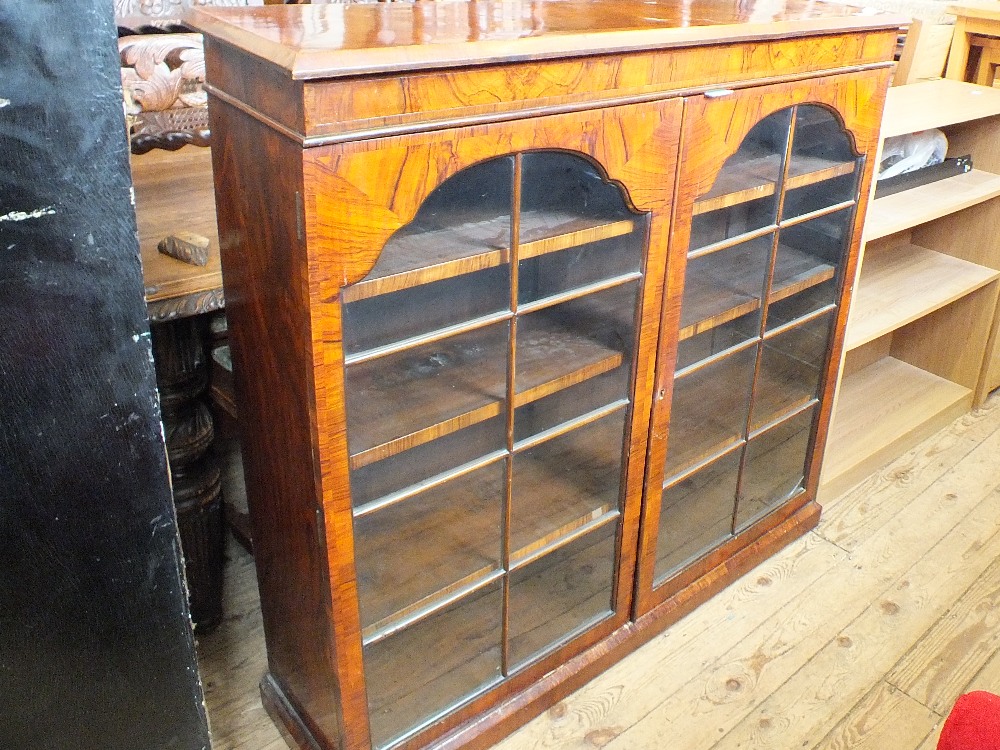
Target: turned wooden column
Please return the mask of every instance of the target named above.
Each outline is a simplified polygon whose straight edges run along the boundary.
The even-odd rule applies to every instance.
[[[212,415],[204,397],[208,389],[209,371],[204,349],[203,320],[199,315],[151,324],[154,357],[174,499],[181,539],[192,618],[198,630],[207,630],[216,626],[222,618],[222,602],[224,530],[221,496],[221,474],[218,461],[210,449],[214,436]]]

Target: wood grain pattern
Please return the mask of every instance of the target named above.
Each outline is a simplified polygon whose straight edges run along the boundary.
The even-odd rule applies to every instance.
[[[338,507],[334,491],[311,464],[315,441],[332,441],[345,460],[341,481],[346,485],[346,442],[343,431],[317,430],[315,413],[304,397],[313,385],[314,357],[322,358],[328,349],[314,349],[308,324],[309,287],[305,249],[296,234],[295,195],[301,175],[299,154],[289,141],[267,131],[254,120],[223,105],[212,107],[212,130],[232,134],[211,149],[219,203],[221,249],[230,291],[227,307],[247,487],[257,564],[268,573],[260,580],[268,647],[268,666],[285,695],[309,720],[310,733],[328,743],[340,737],[358,747],[367,741],[367,714],[362,675],[347,665],[360,663],[360,634],[354,578],[350,502]],[[281,181],[272,181],[268,162],[283,165]],[[316,537],[324,538],[332,556],[316,553]],[[242,136],[257,144],[253,152],[234,146]],[[282,320],[283,336],[273,337],[270,326],[273,319]],[[338,618],[330,618],[331,602],[337,602]],[[279,455],[271,447],[279,444],[286,447]],[[258,186],[254,191],[244,189],[246,183]]]
[[[884,70],[850,76],[831,76],[805,88],[782,84],[756,89],[752,94],[741,92],[715,97],[692,98],[687,105],[681,155],[682,172],[675,216],[674,240],[676,247],[687,247],[691,234],[691,218],[697,198],[713,191],[715,178],[725,162],[736,153],[753,126],[767,115],[803,102],[825,105],[834,111],[854,152],[868,155],[874,151],[878,137],[877,111],[881,110],[887,79]],[[821,456],[825,446],[851,288],[845,284],[828,343],[830,355],[808,379],[810,385],[798,395],[804,400],[818,395],[820,403],[814,436],[815,456]],[[637,595],[639,612],[646,611],[668,595],[669,586],[654,593],[652,586],[659,512],[657,503],[648,501],[641,542]],[[663,402],[654,414],[649,457],[650,470],[647,480],[647,491],[658,491],[662,485],[671,413]],[[854,278],[867,192],[871,181],[874,160],[869,160],[859,180],[860,200],[853,226],[846,239],[843,274],[848,278]],[[685,263],[680,260],[668,279],[662,326],[667,331],[678,325],[678,302],[683,292]],[[658,392],[670,394],[676,353],[674,341],[661,339],[657,377]],[[755,413],[774,415],[798,400],[779,405],[773,401],[789,394],[786,388],[768,389],[765,377],[756,391],[763,398]],[[809,459],[806,469],[806,499],[814,498],[819,480],[820,460]],[[795,383],[796,378],[783,377],[774,382]],[[753,426],[762,426],[759,417]],[[779,515],[771,522],[779,524]]]
[[[757,119],[779,109],[809,102],[835,112],[857,154],[872,152],[896,20],[789,2],[776,19],[744,6],[697,3],[680,24],[677,5],[570,1],[534,3],[525,16],[496,14],[504,6],[429,3],[253,10],[237,16],[206,9],[192,16],[212,37],[206,45],[217,188],[227,204],[218,211],[230,299],[231,328],[269,661],[263,697],[300,743],[359,750],[390,742],[402,749],[486,746],[605,668],[819,521],[809,487],[675,577],[655,607],[632,608],[640,531],[655,524],[653,502],[643,505],[654,402],[660,422],[668,409],[671,382],[657,371],[657,357],[672,364],[686,235],[695,197],[709,190],[704,173],[717,170]],[[432,567],[398,579],[417,593],[381,603],[361,621],[358,575],[375,575],[356,557],[351,465],[395,461],[405,447],[421,453],[431,438],[455,442],[458,426],[495,414],[506,419],[506,449],[515,456],[502,470],[552,488],[554,516],[530,517],[531,533],[499,553],[509,577],[483,547],[448,573]],[[510,273],[510,311],[483,308],[471,321],[441,315],[439,326],[400,325],[398,337],[349,335],[346,358],[342,316],[373,308],[377,295],[447,283],[471,273],[496,275],[499,265],[548,264],[557,252],[638,233],[642,227],[648,243],[641,265],[544,291],[520,305],[519,273]],[[538,319],[573,314],[587,327],[607,313],[629,328],[599,294],[625,299],[638,318],[631,373],[631,407],[620,394],[613,414],[597,411],[516,440],[513,408],[604,380],[624,364],[621,346],[563,361],[537,346],[538,372],[527,352]],[[359,390],[357,377],[387,360],[435,350],[450,340],[510,325],[512,333],[492,356],[495,377],[475,380],[486,365],[469,368],[469,404],[452,392],[428,400],[404,387]],[[642,219],[589,222],[582,216],[537,216],[521,200],[530,151],[566,152],[586,159]],[[513,211],[471,219],[452,235],[435,235],[433,258],[418,241],[389,269],[387,245],[410,242],[409,228],[435,191],[460,172],[507,155],[513,170]],[[567,488],[549,478],[545,457],[566,464],[588,451],[560,449],[606,419],[625,434],[622,483],[576,471]],[[769,353],[755,428],[776,416],[791,416],[786,386],[800,386],[795,344],[783,359]],[[401,463],[383,483],[406,500],[381,503],[377,492],[356,516],[358,526],[416,507]],[[831,269],[798,263],[778,271],[773,299],[829,281]],[[788,186],[822,185],[855,165],[799,162]],[[748,89],[710,109],[690,94],[724,82]],[[829,380],[829,369],[810,361],[804,399]],[[823,402],[802,417],[823,435],[828,414]],[[500,672],[541,650],[545,654],[504,678]],[[513,524],[526,518],[515,497],[506,497]],[[800,328],[788,328],[764,346],[786,344]],[[585,480],[591,507],[572,500]],[[844,313],[838,313],[833,349],[840,347]],[[789,464],[816,474],[797,454]],[[739,524],[767,505],[743,510]],[[440,466],[430,484],[445,487]],[[543,573],[539,564],[554,560],[561,564]],[[687,158],[678,184],[678,153]],[[398,659],[395,642],[412,646]],[[867,194],[871,164],[859,185]],[[561,584],[580,575],[580,589]]]

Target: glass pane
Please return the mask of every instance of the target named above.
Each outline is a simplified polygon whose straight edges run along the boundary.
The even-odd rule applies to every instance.
[[[828,169],[837,165],[849,165],[848,171],[853,171],[853,166],[856,158],[850,140],[838,115],[832,110],[820,105],[799,105],[796,114],[791,160],[789,168],[789,178],[796,178]]]
[[[846,209],[833,214],[820,217],[780,230],[776,262],[769,297],[772,304],[799,294],[808,293],[813,301],[809,304],[798,303],[799,316],[833,303],[837,300],[839,270],[846,253],[853,217],[853,209]],[[769,320],[767,328],[771,329],[780,324]]]
[[[736,532],[740,531],[751,523],[787,501],[801,490],[804,477],[805,463],[808,455],[813,419],[817,408],[811,407],[750,440],[741,485],[736,520]]]
[[[782,214],[782,219],[786,220],[824,209],[843,202],[854,200],[856,193],[856,175],[853,173],[800,187],[788,186],[785,196]]]
[[[384,747],[405,734],[463,702],[476,693],[501,679],[501,638],[502,585],[498,580],[441,611],[383,640],[364,646],[364,662],[372,738],[376,747]]]
[[[395,292],[362,299],[343,305],[344,344],[346,354],[352,354],[466,322],[510,308],[510,266],[499,266],[487,270],[425,284]]]
[[[549,440],[515,455],[514,462],[510,525],[511,558],[515,561],[569,534],[604,514],[618,509],[622,473],[624,429],[626,411],[624,407],[610,415]]]
[[[638,228],[620,236],[580,245],[523,259],[519,264],[518,298],[521,305],[543,299],[591,284],[641,272],[642,249],[645,239],[645,218],[622,215],[629,225],[642,225]],[[606,231],[624,231],[629,227],[617,227]]]
[[[757,350],[757,344],[723,357],[679,378],[675,382],[671,406],[665,476],[669,478],[723,450],[743,438],[745,433],[748,405]]]
[[[350,478],[352,499],[356,508],[436,477],[495,452],[504,450],[506,446],[506,426],[504,417],[499,416],[478,423],[389,457],[352,470]]]
[[[745,243],[690,259],[687,266],[681,316],[680,339],[684,339],[740,317],[754,314],[747,322],[748,330],[759,326],[759,317],[774,236],[769,234]]]
[[[611,404],[628,398],[629,375],[628,362],[609,372],[589,379],[527,404],[516,409],[514,419],[514,441],[520,441]]]
[[[783,163],[790,123],[791,109],[786,109],[766,117],[751,129],[735,154],[728,159],[716,179],[711,190],[695,203],[690,249],[695,249],[765,227],[775,222]]]
[[[483,162],[468,168],[448,179],[429,195],[412,221],[395,233],[385,246],[372,271],[364,281],[345,292],[345,299],[377,294],[466,273],[509,261],[514,165],[513,157],[503,157]]]
[[[820,284],[810,287],[799,293],[769,304],[766,330],[770,331],[833,304],[838,297],[838,285],[836,280],[831,279]]]
[[[467,586],[497,570],[501,563],[501,514],[504,498],[505,461],[499,460],[492,464],[355,519],[355,549],[362,628],[390,626],[399,617],[412,615],[416,608],[433,605],[435,596],[449,595],[460,585]]]
[[[833,317],[831,312],[765,339],[759,376],[756,388],[751,427],[757,429],[818,396],[821,374],[826,361],[828,339]]]
[[[662,494],[656,561],[654,573],[657,584],[690,561],[714,548],[731,536],[740,461],[742,450],[738,448],[691,475],[665,488]]]
[[[634,339],[634,322],[638,282],[632,282],[604,292],[593,294],[522,316],[518,320],[516,352],[515,406],[521,406],[568,387],[616,369],[624,363],[630,364]]]
[[[756,310],[752,312],[679,341],[678,346],[676,369],[680,370],[739,345],[759,336],[760,310]]]
[[[524,154],[522,158],[522,193],[520,223],[520,242],[523,252],[527,244],[606,224],[609,220],[630,219],[634,218],[626,206],[621,190],[616,186],[606,181],[593,163],[579,156],[557,151],[541,151]],[[528,248],[529,255],[545,248]]]
[[[509,609],[509,662],[516,667],[542,652],[560,644],[611,614],[615,561],[617,522],[610,522],[510,574]]]
[[[850,139],[838,115],[831,110],[819,105],[802,105],[797,108],[791,157],[786,184],[786,197],[782,214],[784,219],[790,218],[846,201],[854,199],[860,159],[855,156]]]
[[[346,373],[346,392],[349,446],[352,470],[499,415],[503,412],[507,373],[508,323],[493,325],[387,356],[349,366]]]

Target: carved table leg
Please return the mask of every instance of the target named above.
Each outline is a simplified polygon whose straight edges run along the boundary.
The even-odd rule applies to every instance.
[[[208,406],[203,397],[208,387],[208,368],[205,356],[201,321],[197,316],[151,324],[154,358],[175,504],[183,552],[192,618],[198,630],[207,630],[216,626],[222,619],[223,548],[224,540],[219,464],[210,449],[214,435],[213,420]]]

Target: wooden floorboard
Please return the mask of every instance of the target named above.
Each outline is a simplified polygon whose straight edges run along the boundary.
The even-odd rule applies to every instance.
[[[500,743],[500,750],[574,748],[719,750],[767,748],[934,750],[942,719],[958,695],[974,688],[1000,692],[1000,564],[1000,485],[1000,393],[995,393],[979,410],[962,417],[838,498],[826,498],[820,526],[753,570],[651,642]],[[232,541],[228,548],[225,622],[198,642],[215,750],[284,750],[288,746],[262,709],[256,685],[267,664],[252,559]]]

